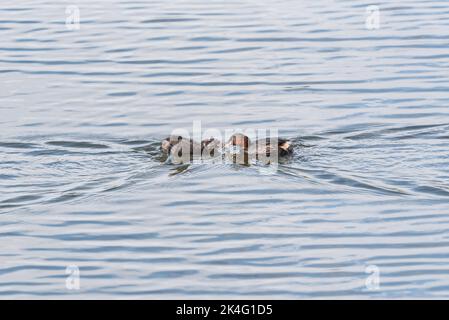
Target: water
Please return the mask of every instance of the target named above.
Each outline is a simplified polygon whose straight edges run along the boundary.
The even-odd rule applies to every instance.
[[[387,1],[375,3],[380,7],[380,29],[368,30],[365,23],[369,1],[130,1],[25,1],[3,3],[0,12],[0,130],[0,298],[418,298],[449,298],[449,53],[449,4],[445,1]],[[201,121],[203,129],[278,128],[280,135],[300,143],[291,162],[281,165],[274,176],[255,166],[239,167],[222,164],[200,164],[179,168],[158,162],[158,142],[176,128],[191,128],[193,121]],[[81,29],[68,31],[65,24],[67,5],[80,7]],[[66,268],[80,270],[80,290],[68,290]],[[378,288],[373,282],[377,274],[381,282]]]

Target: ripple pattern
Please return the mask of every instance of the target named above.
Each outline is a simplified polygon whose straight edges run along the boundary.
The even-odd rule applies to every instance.
[[[77,1],[81,22],[79,31],[66,28],[68,1],[26,0],[18,2],[8,1],[0,7],[0,128],[0,298],[381,298],[449,298],[449,72],[449,4],[445,1],[379,1],[380,28],[366,28],[368,1],[293,1],[201,1],[197,0],[151,1],[115,0],[106,2]],[[158,142],[175,128],[190,128],[198,119],[206,130],[278,128],[280,135],[292,139],[296,146],[295,156],[270,175],[261,166],[240,167],[218,163],[200,163],[179,167],[160,162]],[[68,290],[66,268],[75,265],[80,271],[80,290]],[[380,285],[374,291],[368,284],[373,269],[379,272]]]

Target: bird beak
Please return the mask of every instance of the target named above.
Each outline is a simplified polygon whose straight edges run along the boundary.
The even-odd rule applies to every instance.
[[[163,141],[162,142],[161,146],[162,148],[164,152],[165,150],[165,152],[169,153],[169,152],[171,148],[171,143],[169,141],[165,140]]]
[[[289,149],[291,145],[289,141],[287,141],[278,147],[280,147],[280,148],[286,151],[288,151],[288,149]]]

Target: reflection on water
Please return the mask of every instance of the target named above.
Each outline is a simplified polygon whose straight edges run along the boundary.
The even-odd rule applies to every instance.
[[[345,2],[326,0],[303,3],[296,1],[254,1],[208,2],[191,0],[164,2],[110,1],[107,5],[78,0],[81,19],[80,30],[68,30],[65,25],[67,3],[48,0],[4,4],[0,10],[0,77],[2,85],[0,92],[0,234],[4,242],[0,254],[0,297],[204,297],[316,298],[329,297],[448,297],[449,231],[449,141],[448,84],[449,6],[440,1],[380,2],[380,29],[368,30],[365,24],[367,1]],[[176,128],[189,128],[200,119],[205,129],[278,128],[280,136],[290,138],[296,146],[294,156],[273,170],[260,165],[240,166],[213,160],[177,166],[165,162],[160,150],[160,141]],[[80,290],[66,289],[67,266],[78,266],[81,278]],[[366,286],[372,270],[379,270],[380,288]]]

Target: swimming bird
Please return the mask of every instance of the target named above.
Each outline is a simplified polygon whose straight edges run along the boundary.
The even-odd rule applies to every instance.
[[[167,159],[175,163],[185,163],[193,160],[196,156],[202,159],[214,158],[221,153],[228,158],[231,157],[233,163],[249,164],[249,160],[254,158],[266,163],[270,163],[278,161],[279,157],[285,158],[293,153],[293,147],[289,140],[277,138],[271,138],[261,139],[251,143],[249,137],[240,133],[238,133],[231,136],[227,143],[223,144],[218,140],[214,138],[205,139],[198,143],[190,139],[184,138],[180,136],[173,135],[163,140],[161,144],[162,151],[167,155]]]
[[[290,156],[293,152],[293,147],[290,141],[286,139],[276,138],[269,138],[261,139],[254,142],[256,143],[251,143],[250,139],[245,134],[238,133],[231,136],[227,143],[225,144],[225,148],[234,150],[234,152],[244,152],[257,158],[264,156],[268,157],[272,155],[277,155],[281,157]]]
[[[164,153],[168,156],[168,158],[175,162],[182,163],[193,160],[197,156],[203,159],[210,158],[217,156],[217,150],[222,146],[219,140],[212,138],[206,139],[201,141],[201,143],[197,143],[191,139],[188,139],[181,136],[173,135],[161,141],[161,148]]]

